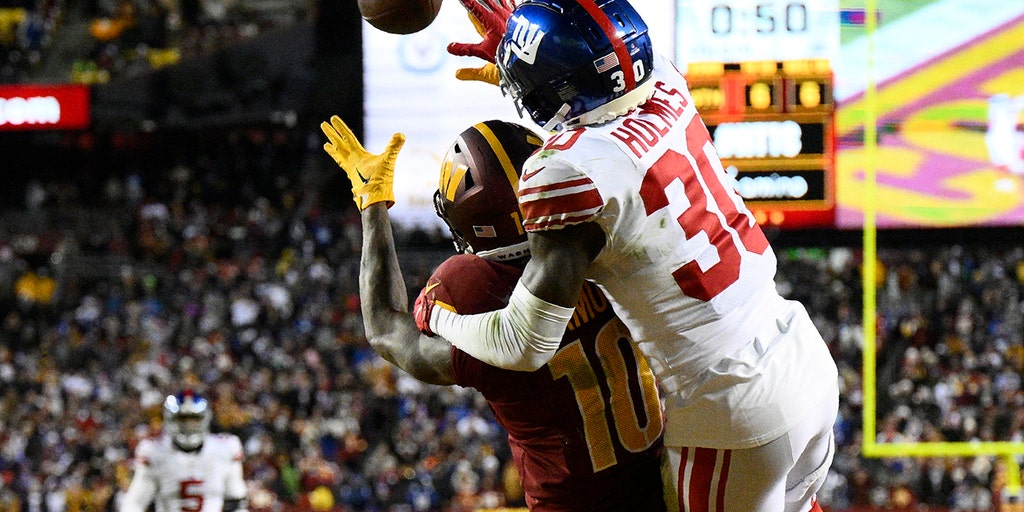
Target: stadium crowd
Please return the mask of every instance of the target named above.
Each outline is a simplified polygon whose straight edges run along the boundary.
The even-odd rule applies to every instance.
[[[309,0],[92,0],[77,2],[62,0],[1,0],[0,5],[0,83],[48,82],[54,80],[90,84],[128,77],[176,63],[183,58],[207,54],[231,44],[280,27],[286,27],[310,18],[315,11],[315,5]]]
[[[134,160],[89,183],[56,179],[23,183],[18,204],[4,204],[0,237],[0,511],[44,512],[113,510],[129,481],[134,444],[160,429],[160,402],[166,393],[193,386],[214,400],[215,429],[240,435],[246,452],[245,469],[252,511],[461,511],[523,505],[504,436],[477,392],[420,384],[379,358],[364,341],[358,303],[359,219],[343,177],[317,173],[320,147],[289,131],[240,129],[181,154]],[[1024,245],[880,247],[878,286],[878,441],[1024,441]],[[991,457],[864,459],[860,454],[862,395],[861,253],[859,247],[779,247],[780,291],[807,304],[840,366],[842,393],[835,462],[820,497],[827,510],[894,510],[989,511],[1000,497],[1000,461]],[[398,232],[410,293],[416,293],[434,265],[450,253],[450,243],[441,232]]]
[[[64,18],[66,4],[65,0],[6,0],[0,3],[0,84],[23,82],[41,67],[45,55],[52,45],[55,36]]]
[[[88,31],[92,48],[88,55],[81,55],[72,65],[72,80],[80,82],[101,82],[134,75],[175,63],[184,58],[211,53],[218,49],[276,28],[289,26],[308,18],[313,12],[312,1],[301,0],[94,0],[82,14],[88,21]]]

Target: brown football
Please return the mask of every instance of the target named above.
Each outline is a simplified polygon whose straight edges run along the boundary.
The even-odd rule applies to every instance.
[[[411,34],[422,30],[432,23],[438,14],[443,0],[358,0],[358,6],[362,17],[377,29],[394,34]]]

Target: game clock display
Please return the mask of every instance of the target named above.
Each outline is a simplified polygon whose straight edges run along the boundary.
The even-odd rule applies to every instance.
[[[832,58],[839,52],[839,0],[803,0],[787,1],[753,0],[714,1],[706,0],[678,0],[676,12],[677,26],[677,53],[691,62],[730,62]]]
[[[833,73],[831,65],[839,52],[839,0],[797,0],[791,1],[745,0],[720,1],[702,0],[677,0],[677,59],[686,65],[686,77],[696,106],[709,130],[727,172],[734,177],[736,188],[760,223],[788,228],[835,226],[835,202],[834,179],[835,155]]]

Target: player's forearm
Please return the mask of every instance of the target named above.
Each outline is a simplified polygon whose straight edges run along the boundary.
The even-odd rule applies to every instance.
[[[514,289],[508,305],[501,310],[473,315],[459,315],[438,306],[430,319],[430,327],[434,332],[451,340],[458,348],[480,360],[497,367],[521,371],[534,371],[547,363],[558,349],[566,327],[573,313],[573,308],[567,308],[541,300],[532,294],[520,280]]]
[[[121,501],[120,507],[118,512],[145,512],[153,500],[155,496],[156,487],[144,475],[136,475]],[[135,470],[140,473],[143,470]]]
[[[537,369],[553,357],[573,312],[573,308],[583,285],[585,270],[603,246],[603,232],[594,222],[550,232],[530,234],[532,256],[506,307],[500,311],[475,315],[458,315],[439,307],[430,316],[430,327],[434,332],[451,340],[454,345],[478,359],[501,368],[530,371]]]
[[[409,309],[407,292],[397,257],[389,214],[383,203],[372,204],[361,213],[363,237],[359,280],[361,305],[368,336],[390,330],[390,322],[385,320],[395,313],[408,313]]]
[[[395,249],[391,222],[385,206],[381,203],[370,206],[362,212],[363,241],[359,282],[361,305],[366,337],[371,346],[386,360],[411,374],[415,378],[428,383],[446,385],[455,383],[450,371],[450,344],[445,340],[423,336],[416,327],[414,318],[409,312],[408,296]]]

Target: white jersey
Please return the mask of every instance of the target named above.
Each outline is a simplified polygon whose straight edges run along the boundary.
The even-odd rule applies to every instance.
[[[150,503],[155,503],[155,512],[222,512],[225,499],[240,499],[246,497],[246,485],[243,478],[242,457],[242,446],[238,437],[230,434],[209,434],[199,451],[188,453],[175,447],[167,435],[140,441],[135,454],[135,472],[129,488],[122,500],[120,512],[144,512]]]
[[[682,77],[668,59],[656,60],[653,97],[637,109],[608,123],[567,130],[554,135],[524,166],[519,194],[526,230],[534,232],[591,221],[599,223],[606,235],[606,245],[587,271],[587,277],[602,287],[654,368],[666,393],[666,445],[744,448],[762,444],[789,429],[828,392],[837,393],[837,372],[829,352],[800,304],[783,299],[775,290],[776,258],[759,226],[732,186]],[[791,343],[783,350],[771,350],[773,357],[762,357],[797,318],[803,328],[800,343]]]

